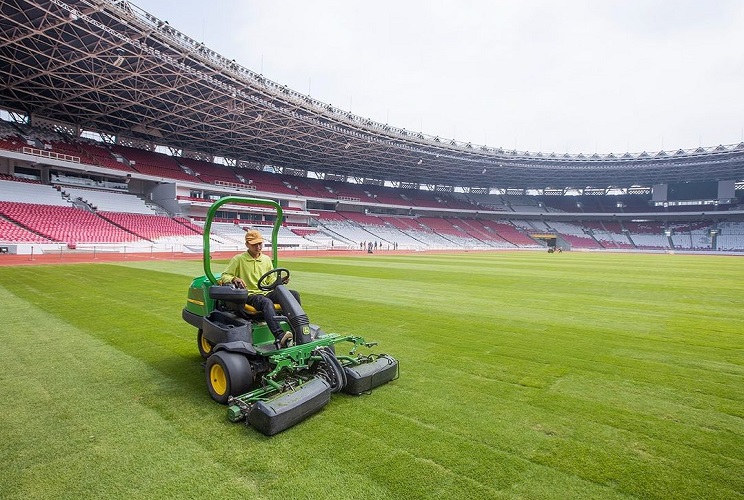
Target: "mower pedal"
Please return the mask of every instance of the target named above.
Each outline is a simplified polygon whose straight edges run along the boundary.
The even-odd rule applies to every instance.
[[[357,395],[370,392],[371,390],[392,380],[398,377],[398,361],[390,356],[386,355],[381,355],[374,361],[352,366],[346,366],[344,369],[347,376],[347,385],[342,389],[346,394]]]
[[[300,422],[321,409],[330,401],[331,389],[327,381],[317,377],[305,383],[295,390],[283,393],[279,396],[269,401],[260,401],[254,404],[247,416],[248,423],[265,435],[270,436],[278,433]]]

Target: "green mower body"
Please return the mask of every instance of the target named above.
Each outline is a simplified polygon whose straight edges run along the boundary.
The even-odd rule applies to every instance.
[[[186,304],[182,312],[182,318],[197,329],[197,346],[205,362],[205,377],[209,393],[214,400],[228,406],[228,418],[234,422],[243,421],[266,435],[273,435],[294,425],[320,410],[330,401],[332,393],[341,391],[353,395],[363,394],[398,377],[398,360],[388,355],[369,352],[376,344],[357,336],[324,333],[319,326],[310,323],[302,307],[282,283],[274,283],[278,298],[277,315],[283,330],[292,332],[293,341],[290,347],[278,348],[275,339],[260,314],[246,305],[248,291],[218,284],[219,277],[212,274],[210,260],[210,234],[212,222],[218,209],[225,203],[268,206],[275,209],[277,215],[271,238],[274,272],[289,271],[277,267],[277,236],[283,217],[281,206],[272,200],[228,196],[215,201],[208,211],[204,229],[203,275],[194,279],[189,287]]]

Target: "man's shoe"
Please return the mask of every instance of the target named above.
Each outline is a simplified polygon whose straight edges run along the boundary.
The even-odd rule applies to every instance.
[[[277,340],[278,348],[280,349],[284,348],[289,347],[293,344],[293,336],[292,332],[288,331],[282,334]]]

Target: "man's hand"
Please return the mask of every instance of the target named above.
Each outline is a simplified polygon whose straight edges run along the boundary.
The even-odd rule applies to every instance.
[[[287,284],[289,283],[289,276],[287,276],[283,278],[282,283],[286,285]]]
[[[242,279],[238,277],[234,277],[231,282],[236,288],[241,289],[245,289],[246,287],[244,282]]]

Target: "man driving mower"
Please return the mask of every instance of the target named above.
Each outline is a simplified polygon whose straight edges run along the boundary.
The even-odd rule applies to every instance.
[[[218,280],[219,284],[226,285],[231,284],[237,288],[248,290],[248,297],[246,303],[262,313],[268,327],[276,339],[275,344],[278,349],[285,348],[292,344],[293,334],[289,331],[283,331],[277,319],[274,304],[276,299],[275,290],[267,291],[259,289],[258,281],[261,276],[273,269],[273,263],[270,257],[262,253],[264,240],[259,230],[248,230],[245,235],[246,252],[235,255],[231,260]],[[276,276],[269,276],[264,280],[265,284],[272,284]],[[294,290],[290,291],[300,304],[300,294]],[[289,280],[288,276],[283,279],[283,283],[287,284]]]

